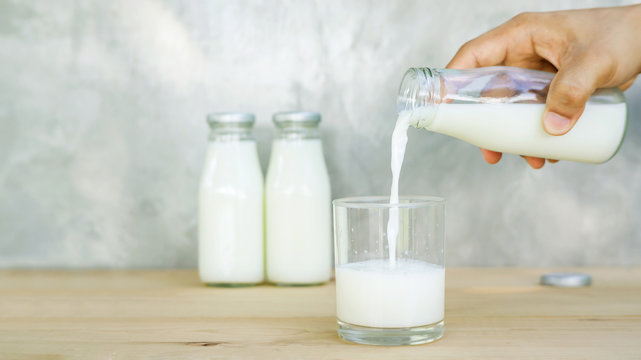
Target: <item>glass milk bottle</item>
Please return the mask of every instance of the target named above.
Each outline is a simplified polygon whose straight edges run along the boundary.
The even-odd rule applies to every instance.
[[[329,179],[324,159],[318,128],[321,118],[320,114],[311,112],[284,112],[273,115],[273,121],[277,129],[277,136],[273,143],[270,161],[266,179],[266,269],[268,282],[282,285],[307,285],[327,282],[331,278],[332,258],[331,225],[331,199]]]
[[[255,120],[253,114],[241,113],[216,113],[208,116],[207,120],[211,129],[204,167],[200,183],[199,198],[199,272],[201,281],[209,285],[228,286],[241,286],[261,283],[264,278],[264,238],[263,215],[263,178],[259,163],[255,141],[251,132]]]
[[[503,152],[552,159],[594,163],[603,163],[615,155],[623,140],[626,128],[627,114],[625,99],[620,90],[614,88],[600,89],[590,98],[582,115],[576,124],[567,134],[560,136],[549,135],[543,130],[542,120],[548,88],[555,74],[546,72],[510,67],[488,67],[465,70],[422,68],[412,68],[407,71],[402,80],[397,100],[399,114],[405,113],[410,116],[410,125],[455,137],[485,149]]]

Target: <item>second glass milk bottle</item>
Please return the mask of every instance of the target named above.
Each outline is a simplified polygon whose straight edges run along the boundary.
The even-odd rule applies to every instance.
[[[273,143],[270,161],[266,179],[266,273],[268,282],[280,285],[307,285],[324,283],[330,280],[332,264],[331,219],[331,197],[329,179],[324,159],[318,128],[321,118],[320,114],[312,112],[284,112],[273,115],[273,121],[277,129],[277,136]]]
[[[559,136],[550,135],[544,131],[542,121],[548,90],[554,77],[554,73],[511,67],[498,66],[464,70],[425,68],[412,68],[407,71],[400,85],[397,101],[399,114],[409,115],[409,123],[417,127],[455,137],[488,150],[552,159],[594,163],[603,163],[615,155],[624,138],[627,121],[627,109],[625,98],[618,88],[598,89],[588,100],[584,111],[576,124],[567,134]]]
[[[199,272],[201,281],[209,285],[226,286],[239,286],[257,284],[263,282],[264,276],[263,179],[254,139],[251,132],[254,122],[254,115],[245,113],[218,113],[207,116],[211,131],[204,167],[200,182],[199,201]]]

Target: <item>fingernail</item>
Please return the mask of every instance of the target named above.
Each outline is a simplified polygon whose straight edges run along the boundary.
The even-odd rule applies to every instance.
[[[570,119],[553,112],[547,112],[545,116],[543,121],[545,130],[552,135],[561,135],[565,133],[569,130],[571,122]]]

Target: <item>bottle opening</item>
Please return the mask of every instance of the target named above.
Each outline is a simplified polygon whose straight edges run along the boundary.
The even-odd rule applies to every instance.
[[[418,72],[416,68],[409,68],[405,73],[403,77],[398,91],[397,102],[397,112],[400,113],[404,111],[408,111],[412,110],[415,106],[417,102],[416,96],[418,92],[419,81],[418,80]]]
[[[439,80],[437,75],[429,68],[411,68],[406,71],[401,82],[398,93],[397,100],[397,112],[400,114],[404,112],[411,112],[410,125],[417,127],[426,127],[433,119],[436,109],[439,94],[437,85]]]

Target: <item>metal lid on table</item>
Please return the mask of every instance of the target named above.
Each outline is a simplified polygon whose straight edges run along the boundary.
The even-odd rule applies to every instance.
[[[559,287],[583,287],[590,286],[592,281],[591,276],[587,274],[579,273],[546,273],[541,276],[541,284],[543,285]]]

